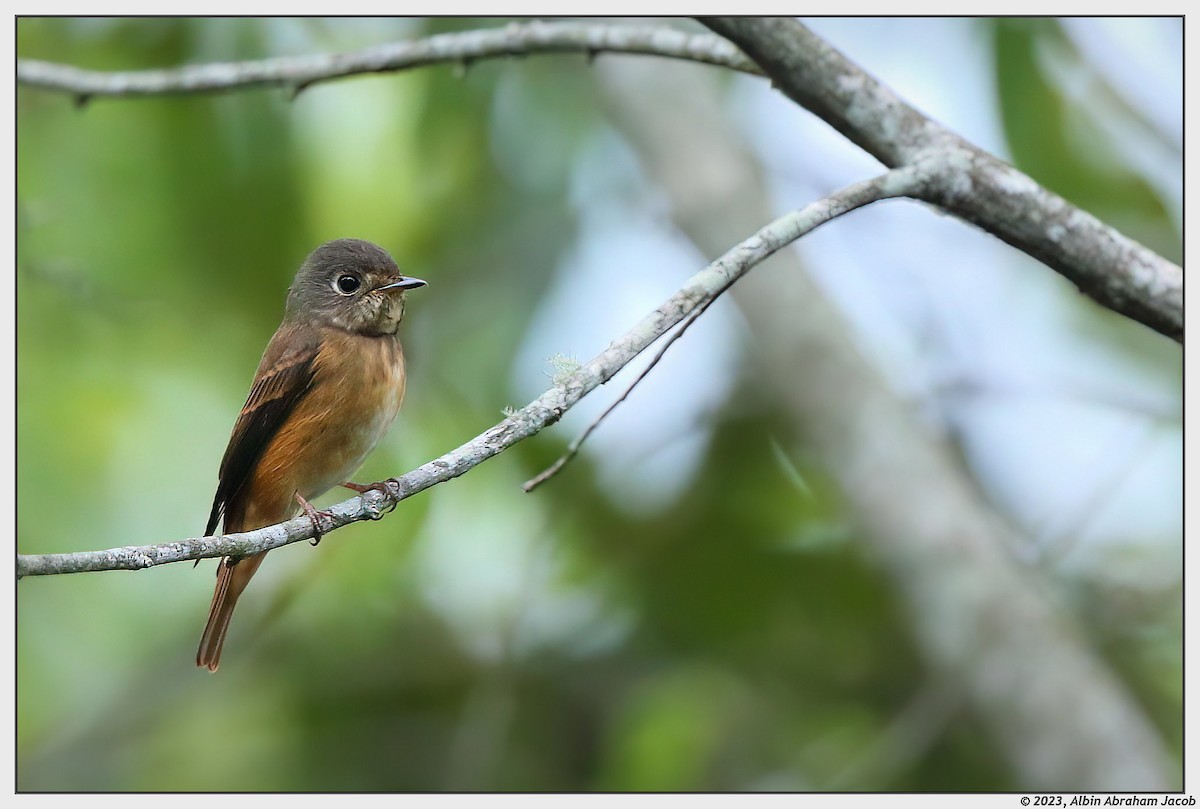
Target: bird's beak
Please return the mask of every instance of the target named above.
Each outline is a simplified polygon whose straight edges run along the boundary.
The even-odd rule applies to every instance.
[[[376,290],[391,290],[396,289],[407,290],[426,286],[427,282],[421,279],[411,277],[400,276],[396,280],[376,288]]]

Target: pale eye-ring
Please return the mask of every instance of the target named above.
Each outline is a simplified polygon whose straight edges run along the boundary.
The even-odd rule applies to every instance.
[[[334,288],[340,294],[350,296],[359,290],[361,286],[361,282],[359,278],[350,274],[341,274],[334,282]]]

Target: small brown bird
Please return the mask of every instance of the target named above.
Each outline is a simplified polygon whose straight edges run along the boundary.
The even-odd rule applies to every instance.
[[[355,239],[339,239],[320,246],[307,257],[289,289],[284,318],[265,350],[219,469],[219,482],[205,535],[212,535],[223,516],[225,534],[252,530],[290,519],[304,509],[317,522],[315,510],[307,503],[351,476],[388,429],[398,413],[405,390],[404,356],[396,333],[405,311],[406,290],[427,285],[424,280],[403,276],[388,253],[372,243]],[[216,672],[236,601],[265,557],[265,552],[244,557],[223,557],[218,566],[216,588],[197,654],[197,665]],[[342,483],[361,492],[370,487]]]

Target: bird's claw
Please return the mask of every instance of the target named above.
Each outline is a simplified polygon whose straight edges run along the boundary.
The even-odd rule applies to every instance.
[[[371,491],[375,491],[390,499],[390,507],[386,510],[389,512],[395,508],[401,492],[400,482],[393,477],[385,480],[366,485],[349,482],[343,482],[340,486],[357,492],[361,495]],[[372,519],[380,519],[384,513],[379,511],[376,505],[372,510]]]
[[[309,503],[298,491],[294,493],[295,499],[305,512],[312,523],[314,528],[315,534],[311,541],[312,546],[317,546],[325,533],[320,520],[322,516],[332,520],[332,514],[326,511],[319,511]]]

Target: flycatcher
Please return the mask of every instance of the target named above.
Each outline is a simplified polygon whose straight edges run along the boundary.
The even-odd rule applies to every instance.
[[[341,238],[317,247],[301,266],[289,290],[284,319],[267,346],[221,463],[218,486],[205,534],[212,535],[223,516],[223,533],[246,532],[290,519],[304,509],[320,525],[308,502],[346,480],[385,434],[398,413],[405,390],[404,356],[396,333],[405,311],[406,290],[427,285],[423,280],[404,276],[388,253],[370,242]],[[216,672],[236,601],[266,556],[266,552],[243,557],[224,557],[218,565],[216,587],[197,655],[197,665]],[[361,492],[371,487],[342,483]]]

